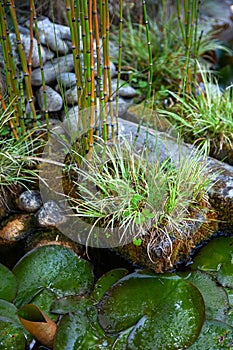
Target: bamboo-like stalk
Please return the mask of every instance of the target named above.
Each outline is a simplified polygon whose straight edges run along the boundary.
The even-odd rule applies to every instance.
[[[106,30],[106,0],[102,0],[101,2],[100,0],[100,22],[102,38],[103,54],[103,87],[104,103],[106,107],[103,115],[102,122],[102,137],[104,141],[107,141],[109,133],[108,118],[108,111],[107,107],[108,99],[108,80],[107,63],[108,65],[107,58],[107,50],[106,35],[107,37]]]
[[[76,78],[76,82],[78,101],[78,105],[80,111],[82,108],[82,95],[83,89],[82,78],[81,55],[80,31],[80,14],[79,3],[77,3],[72,0],[66,0],[66,8],[68,21],[71,33],[72,49],[74,63],[74,67]]]
[[[102,129],[102,136],[106,141],[106,137],[105,135],[107,134],[106,125],[106,113],[104,106],[105,104],[104,100],[103,81],[103,73],[101,55],[101,46],[100,35],[100,31],[101,23],[99,27],[99,23],[97,9],[97,1],[93,0],[93,17],[95,32],[96,47],[97,65],[97,80],[99,96],[99,111],[96,112],[100,114],[99,123],[102,125],[99,125],[99,129],[103,128]],[[102,8],[101,3],[100,5],[100,12],[101,14]]]
[[[185,60],[184,65],[182,70],[182,74],[181,81],[179,89],[180,94],[182,90],[185,93],[191,93],[192,86],[192,82],[195,82],[196,76],[196,64],[194,61],[193,74],[193,76],[191,71],[190,62],[193,53],[194,60],[197,58],[198,46],[197,34],[198,32],[198,21],[200,5],[201,2],[197,0],[191,1],[192,0],[184,1],[184,25],[181,18],[181,11],[180,0],[177,0],[177,10],[179,25],[180,27],[185,48]]]
[[[148,86],[148,90],[146,99],[145,103],[146,105],[149,101],[151,94],[152,85],[153,75],[153,63],[152,50],[150,37],[150,33],[148,19],[147,14],[146,1],[144,0],[142,0],[143,13],[143,17],[144,23],[146,30],[146,35],[148,52],[149,60],[149,67]]]
[[[26,90],[26,96],[27,100],[30,105],[33,117],[36,121],[36,112],[34,104],[34,100],[32,90],[29,73],[26,58],[21,39],[19,30],[18,25],[15,8],[14,0],[10,0],[7,4],[8,5],[11,18],[15,33],[16,36],[17,44],[20,60],[22,67],[24,75],[25,86]]]
[[[43,61],[41,49],[41,45],[38,27],[37,17],[36,12],[34,0],[30,0],[30,8],[31,14],[30,18],[32,18],[32,21],[30,21],[30,26],[32,26],[32,31],[33,29],[33,22],[35,25],[35,35],[37,43],[37,47],[38,51],[39,61],[41,73],[42,82],[43,94],[43,99],[45,111],[45,117],[47,129],[47,130],[49,134],[49,119],[48,108],[46,92],[46,86],[44,72]]]
[[[109,43],[110,21],[109,16],[109,7],[108,0],[106,0],[105,10],[106,24],[106,51],[105,49],[106,55],[107,72],[108,90],[109,112],[109,113],[111,121],[111,132],[112,142],[113,144],[116,140],[115,139],[115,121],[112,103],[112,84],[110,66],[110,62]]]
[[[122,60],[122,48],[123,42],[122,38],[123,30],[123,2],[124,1],[120,0],[119,5],[119,35],[118,54],[118,62],[117,81],[116,102],[116,130],[117,138],[119,133],[118,126],[119,106],[119,96],[120,80],[121,76]]]
[[[3,54],[5,66],[6,67],[5,71],[8,96],[8,101],[13,101],[9,105],[9,113],[13,116],[9,120],[9,125],[12,132],[15,138],[18,139],[18,132],[19,120],[17,111],[20,112],[19,107],[16,100],[19,98],[19,92],[17,88],[16,80],[17,82],[17,77],[13,60],[12,56],[12,52],[11,45],[9,37],[9,31],[7,25],[7,21],[4,7],[4,3],[2,0],[0,3],[0,14],[1,18],[0,25],[0,34]],[[1,104],[4,110],[7,108],[6,104],[2,96],[1,100]]]
[[[89,26],[90,46],[90,55],[91,85],[91,90],[90,101],[91,105],[90,114],[90,120],[89,141],[89,154],[90,158],[92,157],[93,141],[94,132],[95,124],[95,107],[94,109],[95,103],[95,91],[94,70],[94,49],[93,28],[93,4],[92,0],[89,0],[88,5],[88,10]]]

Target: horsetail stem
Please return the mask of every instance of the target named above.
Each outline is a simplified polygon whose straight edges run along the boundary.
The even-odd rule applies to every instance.
[[[34,104],[34,100],[32,90],[28,68],[26,58],[21,39],[19,30],[18,25],[15,8],[14,0],[9,0],[11,1],[6,4],[8,5],[10,14],[16,37],[19,56],[23,71],[25,84],[27,101],[29,102],[33,116],[34,119],[36,119],[36,112]]]
[[[120,0],[119,5],[119,35],[118,54],[118,64],[117,79],[116,98],[116,130],[117,138],[119,133],[118,125],[119,107],[119,91],[121,74],[122,60],[122,46],[123,42],[122,38],[123,28],[123,4],[122,0]]]
[[[47,127],[47,131],[49,134],[49,119],[48,108],[46,92],[46,86],[44,73],[44,69],[42,56],[41,49],[41,45],[38,27],[35,5],[34,0],[30,0],[30,7],[31,11],[32,23],[30,21],[30,26],[32,25],[33,27],[33,21],[35,25],[35,33],[37,44],[38,54],[39,58],[39,62],[40,66],[42,83],[43,93],[43,100],[45,111],[45,118]]]
[[[149,69],[148,84],[148,88],[147,95],[145,103],[145,105],[148,104],[151,94],[153,75],[153,63],[152,50],[150,36],[150,32],[149,27],[147,14],[146,1],[144,0],[142,0],[143,14],[143,18],[145,26],[146,32],[147,46],[148,50],[149,62]]]

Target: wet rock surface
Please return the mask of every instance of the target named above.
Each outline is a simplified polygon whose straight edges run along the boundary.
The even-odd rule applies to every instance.
[[[38,212],[37,211],[36,217],[38,221],[38,224],[43,227],[55,227],[66,222],[66,218],[62,210],[59,206],[55,201],[51,201],[44,203],[44,204]]]
[[[36,212],[42,205],[43,204],[42,201],[39,191],[33,190],[27,190],[29,191],[24,191],[19,197],[18,201],[18,205],[21,210],[28,212]]]

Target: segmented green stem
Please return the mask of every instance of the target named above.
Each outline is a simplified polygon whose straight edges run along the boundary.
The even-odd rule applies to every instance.
[[[34,0],[30,0],[30,8],[32,21],[30,23],[30,27],[33,27],[33,22],[35,26],[35,35],[37,43],[38,54],[39,58],[39,62],[40,66],[42,83],[43,93],[43,100],[45,112],[45,117],[48,133],[49,131],[49,121],[48,108],[46,92],[46,87],[44,71],[43,58],[42,59],[41,45],[38,27],[37,17],[36,12]]]
[[[119,5],[119,37],[118,56],[118,62],[117,81],[116,102],[116,133],[118,137],[119,132],[118,127],[119,106],[119,96],[120,80],[121,76],[122,60],[122,48],[123,42],[122,38],[123,28],[123,2],[124,1],[120,0]]]
[[[153,75],[153,63],[152,50],[150,36],[150,32],[149,27],[147,14],[146,1],[144,0],[142,0],[143,14],[143,18],[146,30],[146,35],[148,52],[149,60],[149,70],[148,75],[149,73],[148,80],[148,90],[146,99],[145,103],[146,105],[149,101],[151,94],[152,85]]]
[[[36,119],[36,112],[34,104],[34,100],[32,90],[29,73],[25,54],[22,43],[18,26],[18,22],[17,20],[14,1],[10,0],[10,2],[6,4],[9,6],[9,10],[16,37],[18,50],[21,63],[24,75],[24,79],[26,91],[26,97],[29,104],[31,108],[32,114],[34,119]]]

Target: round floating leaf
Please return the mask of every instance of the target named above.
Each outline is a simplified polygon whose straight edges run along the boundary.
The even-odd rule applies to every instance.
[[[226,291],[220,286],[216,282],[209,274],[200,271],[196,271],[189,274],[186,279],[197,287],[201,293],[203,297],[205,303],[206,313],[206,317],[209,319],[214,319],[219,320],[224,322],[226,320],[226,316],[229,305],[228,298]]]
[[[74,312],[78,311],[84,313],[86,312],[87,307],[89,307],[93,305],[92,301],[88,298],[85,296],[69,296],[67,297],[61,298],[54,301],[51,306],[51,312],[62,315],[70,312]]]
[[[200,250],[196,257],[195,257],[193,265],[191,266],[193,270],[199,269],[205,271],[218,271],[222,265],[231,263],[231,259],[233,252],[233,237],[216,237]]]
[[[65,247],[58,245],[49,245],[36,248],[25,255],[16,265],[13,270],[18,280],[18,292],[15,301],[17,308],[32,301],[33,298],[39,293],[45,289],[47,289],[54,293],[58,297],[62,297],[68,295],[82,294],[88,291],[93,286],[93,273],[88,262],[80,258],[71,250]]]
[[[5,300],[0,299],[0,317],[4,317],[6,318],[12,323],[19,327],[23,328],[16,314],[17,313],[17,309],[14,304],[11,303]]]
[[[93,298],[97,301],[100,301],[101,299],[110,287],[115,283],[126,275],[128,274],[128,270],[123,268],[120,268],[116,269],[109,271],[103,275],[99,278],[95,285],[94,290],[92,294]]]
[[[64,315],[61,321],[56,335],[53,350],[81,350],[86,349],[90,350],[101,349],[111,349],[111,345],[115,339],[113,338],[106,337],[103,331],[99,329],[94,327],[90,322],[86,316],[80,313],[68,313],[70,314]]]
[[[228,261],[230,262],[228,264],[224,264],[219,270],[217,274],[217,279],[220,284],[225,287],[228,287],[233,288],[233,266],[232,261]],[[233,254],[232,255],[233,257]]]
[[[206,320],[204,324],[200,335],[197,340],[193,345],[188,348],[190,350],[217,350],[224,349],[228,350],[232,348],[233,346],[233,328],[230,326],[220,321],[216,321],[214,320],[210,321]]]
[[[15,324],[6,320],[6,319],[0,317],[0,350],[25,350],[26,342],[22,329]]]
[[[128,349],[146,349],[150,350],[153,348],[160,349],[162,344],[166,344],[166,349],[179,349],[193,343],[197,337],[203,324],[205,315],[205,311],[203,299],[197,288],[175,275],[146,275],[134,273],[123,278],[111,287],[99,304],[99,321],[101,325],[106,332],[115,334],[132,326],[135,326],[128,339]]]
[[[16,294],[17,287],[17,283],[16,278],[12,272],[5,266],[1,264],[0,265],[0,282],[1,280],[0,287],[0,299],[3,299],[9,301],[13,301],[14,298]]]
[[[120,333],[114,343],[111,349],[112,350],[127,350],[127,343],[129,334],[130,334],[134,327],[130,327],[130,328]]]
[[[54,300],[55,298],[56,300],[56,295],[49,290],[45,289],[44,289],[32,299],[31,303],[37,306],[44,312],[48,315],[48,317],[55,321],[57,320],[58,316],[50,312],[51,306]]]

